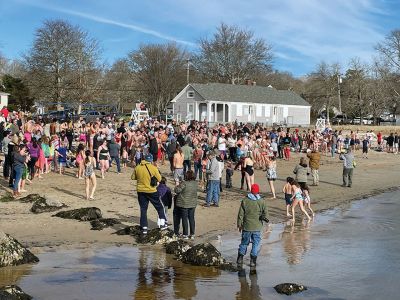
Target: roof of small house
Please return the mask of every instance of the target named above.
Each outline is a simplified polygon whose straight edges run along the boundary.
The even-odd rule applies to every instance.
[[[209,100],[229,102],[259,103],[268,104],[296,105],[303,106],[310,106],[310,104],[294,92],[287,90],[277,90],[270,87],[243,85],[238,85],[215,83],[210,83],[204,84],[194,83],[190,84],[205,100]]]

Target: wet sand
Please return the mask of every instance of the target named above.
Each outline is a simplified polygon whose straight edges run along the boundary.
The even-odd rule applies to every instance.
[[[99,231],[90,230],[90,223],[51,217],[52,213],[34,214],[29,211],[31,204],[24,204],[16,200],[11,202],[0,202],[0,229],[16,238],[24,244],[32,248],[34,252],[42,252],[55,247],[64,249],[73,248],[84,248],[95,245],[99,247],[135,243],[131,237],[112,234],[115,230],[111,229],[106,229]],[[27,186],[28,193],[38,193],[47,197],[57,199],[68,205],[70,209],[93,206],[100,208],[104,217],[113,217],[122,219],[124,224],[128,225],[137,224],[139,219],[139,209],[134,183],[130,179],[132,168],[125,168],[122,174],[118,175],[114,165],[104,180],[98,177],[98,188],[96,192],[94,201],[88,201],[84,199],[84,180],[78,180],[75,176],[76,169],[67,169],[67,174],[63,176],[53,173],[44,175],[44,179],[37,180],[31,185]],[[371,151],[368,159],[361,159],[361,151],[356,152],[357,168],[355,169],[352,188],[345,188],[341,187],[342,162],[337,158],[323,157],[320,170],[320,185],[311,189],[313,208],[317,213],[334,207],[346,206],[350,201],[389,190],[394,187],[398,187],[400,183],[399,175],[400,155],[396,155]],[[240,201],[247,193],[240,190],[240,171],[235,171],[233,178],[234,188],[228,190],[224,188],[220,202],[220,208],[204,208],[199,205],[196,211],[196,235],[201,239],[212,238],[216,235],[236,231],[236,218]],[[285,182],[285,177],[293,175],[292,170],[303,154],[293,154],[290,161],[279,160],[277,164],[278,179],[275,184],[279,199],[272,199],[264,172],[256,170],[256,183],[260,184],[261,192],[267,201],[271,223],[277,223],[286,221],[285,210],[285,203],[283,199],[282,188]],[[150,205],[148,214],[150,227],[155,227],[156,213]],[[169,174],[167,161],[166,165],[161,167],[161,172],[165,175]],[[204,203],[205,193],[199,192],[199,204]],[[2,179],[3,193],[8,189],[7,184]],[[173,181],[168,177],[170,187]],[[172,217],[172,210],[168,214]],[[310,175],[309,184],[312,179]]]

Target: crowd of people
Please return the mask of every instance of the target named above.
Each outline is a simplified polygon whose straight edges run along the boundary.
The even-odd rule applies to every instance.
[[[13,191],[13,196],[18,197],[26,191],[26,182],[31,183],[51,172],[65,174],[65,168],[74,168],[77,180],[86,180],[86,199],[93,201],[97,184],[96,169],[103,180],[114,162],[117,174],[129,166],[134,167],[131,178],[137,181],[138,200],[141,212],[140,223],[143,233],[147,233],[147,210],[150,202],[157,210],[159,228],[164,229],[173,223],[175,233],[179,235],[182,222],[184,240],[195,237],[195,210],[198,203],[197,191],[206,192],[204,208],[219,207],[220,195],[223,188],[233,189],[232,178],[236,169],[241,173],[240,189],[249,191],[247,199],[260,200],[258,185],[255,181],[255,171],[260,170],[264,172],[273,199],[278,195],[273,182],[278,178],[277,161],[291,159],[291,152],[304,153],[283,188],[287,216],[295,220],[295,209],[297,205],[309,221],[314,215],[311,205],[311,194],[307,179],[310,174],[313,179],[313,186],[319,186],[319,166],[322,155],[334,157],[338,154],[343,163],[343,186],[351,187],[355,162],[352,152],[362,148],[363,157],[367,158],[368,150],[372,147],[379,151],[399,153],[399,135],[395,132],[384,138],[380,132],[376,135],[371,131],[363,135],[357,132],[345,134],[328,126],[322,130],[281,128],[268,128],[258,124],[239,124],[235,122],[210,126],[207,122],[180,123],[159,121],[150,119],[140,122],[116,120],[111,116],[88,123],[82,119],[59,122],[55,119],[48,125],[39,118],[31,118],[20,112],[10,112],[4,107],[0,113],[0,133],[4,158],[3,173]],[[170,175],[173,179],[174,187],[168,187],[167,172],[162,177],[159,168],[169,163]],[[239,212],[238,227],[246,232],[246,217]],[[242,234],[245,239],[239,255],[243,255],[245,244],[258,236]],[[170,221],[167,210],[173,206],[173,216]]]

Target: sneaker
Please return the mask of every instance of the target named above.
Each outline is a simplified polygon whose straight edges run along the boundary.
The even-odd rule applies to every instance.
[[[187,240],[190,238],[186,235],[183,235],[182,238],[183,240]]]
[[[163,224],[165,225],[161,225],[160,228],[161,231],[169,229],[168,228],[168,224]]]
[[[196,239],[195,238],[195,235],[191,235],[188,237],[192,240]]]
[[[142,234],[145,235],[147,234],[147,227],[143,227],[142,230]]]

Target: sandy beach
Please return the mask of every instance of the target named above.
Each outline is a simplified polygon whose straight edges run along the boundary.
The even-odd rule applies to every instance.
[[[0,202],[0,229],[13,236],[37,253],[49,247],[74,248],[93,246],[104,246],[128,244],[134,244],[132,237],[114,235],[115,230],[110,228],[99,231],[90,230],[90,223],[53,217],[53,213],[34,214],[30,212],[31,205],[14,200],[9,202]],[[84,195],[84,180],[78,180],[75,176],[75,169],[67,169],[66,176],[53,173],[44,175],[44,179],[36,179],[33,184],[27,186],[28,193],[37,193],[46,197],[59,200],[69,206],[69,209],[94,206],[100,208],[105,218],[119,218],[127,225],[137,224],[139,219],[139,207],[134,183],[130,178],[132,168],[125,168],[122,174],[117,174],[114,165],[107,175],[105,181],[98,177],[98,188],[93,201],[86,201]],[[331,208],[346,205],[350,201],[395,188],[400,184],[398,167],[400,162],[400,155],[372,151],[367,159],[361,159],[361,151],[356,152],[357,167],[354,173],[353,188],[341,188],[342,163],[338,158],[322,157],[320,171],[320,186],[311,188],[311,197],[314,210],[318,212]],[[211,238],[218,234],[236,230],[236,217],[241,197],[245,197],[246,192],[240,190],[240,171],[235,171],[233,178],[233,189],[224,189],[221,198],[219,208],[202,208],[205,197],[204,192],[199,192],[199,205],[196,210],[196,234],[199,239]],[[281,192],[287,176],[292,176],[293,169],[303,154],[293,153],[290,161],[279,160],[277,165],[278,179],[275,184],[277,192],[277,199],[272,199],[264,172],[256,169],[256,183],[260,184],[262,194],[268,203],[270,222],[277,223],[287,220],[285,214],[285,203]],[[156,214],[154,209],[150,206],[148,213],[150,227],[155,227]],[[163,175],[169,174],[168,163],[160,169]],[[6,182],[2,180],[3,195],[8,189]],[[171,187],[173,178],[167,176]],[[313,180],[310,175],[309,184]],[[172,216],[171,209],[168,215]]]

